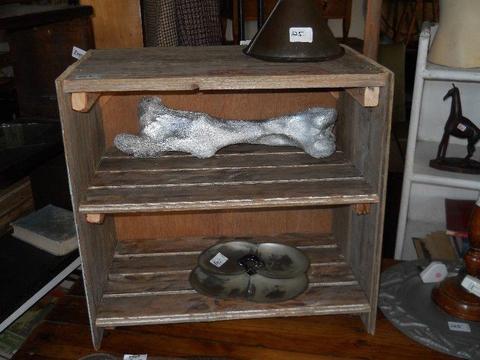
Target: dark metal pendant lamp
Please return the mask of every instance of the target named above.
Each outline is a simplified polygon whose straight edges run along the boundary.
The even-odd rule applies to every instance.
[[[318,1],[312,0],[279,0],[265,23],[257,33],[250,43],[244,50],[245,54],[268,61],[287,62],[309,62],[330,60],[341,56],[344,52],[334,37],[322,15],[322,10]]]

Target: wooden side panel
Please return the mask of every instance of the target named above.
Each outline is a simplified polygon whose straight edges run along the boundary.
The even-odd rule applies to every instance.
[[[330,233],[332,218],[330,209],[321,209],[309,208],[295,209],[288,210],[255,210],[247,211],[239,210],[231,211],[171,213],[154,214],[120,215],[115,216],[116,227],[119,238],[125,240],[144,239],[161,237],[166,238],[181,236],[234,236],[275,235],[281,233],[297,232],[308,233]]]
[[[392,74],[389,85],[380,89],[380,105],[375,108],[365,108],[360,105],[351,97],[345,96],[344,101],[347,123],[351,124],[352,158],[353,162],[373,187],[377,189],[380,196],[380,203],[372,204],[370,214],[359,216],[349,209],[349,216],[350,225],[348,241],[344,243],[344,254],[359,282],[367,295],[372,309],[370,313],[361,316],[369,333],[374,333],[375,325],[382,245],[384,211],[386,190],[386,182],[388,174],[388,163],[393,87],[393,75]]]
[[[107,219],[103,225],[93,225],[86,222],[85,217],[79,214],[78,205],[80,196],[86,189],[91,179],[99,159],[105,148],[101,118],[99,113],[93,110],[87,113],[81,113],[72,111],[71,96],[63,92],[63,78],[72,69],[70,68],[57,80],[56,84],[64,138],[65,149],[74,214],[79,242],[79,247],[82,260],[83,273],[94,347],[99,348],[102,337],[103,331],[95,326],[95,320],[99,303],[102,297],[102,289],[108,273],[108,269],[111,263],[116,242],[115,235],[115,229],[113,219]]]

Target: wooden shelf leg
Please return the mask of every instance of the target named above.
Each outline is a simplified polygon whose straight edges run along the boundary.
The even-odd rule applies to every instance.
[[[354,99],[364,107],[375,107],[379,105],[379,97],[380,91],[379,87],[367,87],[363,88],[351,88],[346,90]]]
[[[91,224],[103,224],[105,220],[105,214],[86,214],[86,221]]]
[[[83,92],[79,93],[72,93],[72,109],[79,112],[89,112],[92,107],[100,96],[100,94],[98,93],[90,93]]]

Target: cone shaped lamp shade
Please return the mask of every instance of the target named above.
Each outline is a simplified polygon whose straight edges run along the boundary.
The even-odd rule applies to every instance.
[[[298,62],[321,61],[333,59],[343,55],[344,49],[340,47],[322,16],[322,10],[318,1],[314,0],[279,0],[265,23],[252,40],[248,47],[243,50],[245,54],[268,61],[289,62]]]

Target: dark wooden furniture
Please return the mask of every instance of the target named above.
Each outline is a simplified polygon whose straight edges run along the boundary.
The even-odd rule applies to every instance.
[[[34,203],[30,179],[26,177],[5,188],[0,186],[0,237],[11,231],[10,223],[12,222],[21,216],[33,211],[34,207]]]
[[[20,116],[33,116],[41,118],[58,118],[58,107],[56,98],[54,81],[64,70],[69,65],[76,60],[71,56],[73,45],[86,50],[94,47],[93,34],[90,21],[91,7],[83,6],[51,5],[53,6],[39,5],[11,4],[0,6],[0,29],[5,30],[10,48],[10,57],[14,72],[14,82],[18,99]]]
[[[440,285],[432,291],[432,297],[436,304],[448,313],[456,317],[472,321],[480,321],[480,298],[464,289],[461,285],[464,278],[465,274],[460,274],[458,276],[444,280]],[[466,273],[476,278],[480,278],[480,208],[477,204],[473,209],[469,232],[470,248],[464,256]]]
[[[114,355],[120,360],[125,353],[148,354],[148,358],[160,360],[162,356],[170,359],[179,357],[192,358],[251,359],[274,360],[338,360],[355,359],[388,360],[408,359],[413,360],[444,360],[453,358],[420,345],[399,332],[380,313],[377,318],[377,335],[370,336],[362,330],[362,323],[357,316],[347,315],[335,315],[283,318],[257,319],[208,323],[136,326],[105,331],[105,338],[102,345],[102,351]],[[88,316],[82,284],[80,280],[68,295],[61,298],[45,321],[40,324],[15,356],[15,359],[52,359],[75,360],[92,353]]]
[[[345,56],[334,61],[302,64],[268,63],[244,55],[239,46],[160,48],[91,51],[56,80],[67,161],[85,279],[85,285],[94,345],[98,349],[105,327],[268,317],[349,313],[360,315],[369,333],[375,332],[376,309],[383,223],[392,91],[392,73],[347,47]],[[157,159],[135,159],[112,149],[113,138],[120,132],[138,132],[137,105],[143,94],[159,95],[168,107],[206,112],[214,116],[252,120],[288,113],[312,106],[336,107],[339,114],[337,129],[338,152],[328,159],[315,159],[294,148],[235,146],[223,150],[213,158],[200,160],[184,154],[169,154]],[[278,304],[258,304],[231,300],[219,301],[199,295],[189,285],[188,276],[200,251],[217,241],[236,236],[248,237],[253,240],[285,242],[305,249],[311,259],[310,288],[297,299]]]

